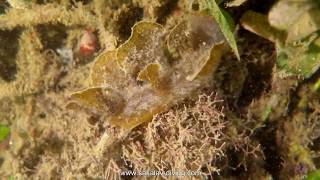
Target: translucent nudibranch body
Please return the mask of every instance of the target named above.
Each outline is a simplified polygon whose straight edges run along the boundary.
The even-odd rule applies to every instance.
[[[116,50],[104,52],[96,58],[95,62],[91,70],[91,87],[82,91],[72,94],[72,97],[82,104],[98,112],[104,113],[108,113],[108,120],[110,124],[130,129],[150,120],[154,115],[165,111],[175,104],[181,101],[187,97],[194,96],[199,89],[206,86],[211,82],[212,74],[215,70],[220,62],[221,56],[226,48],[225,39],[217,24],[211,17],[203,15],[194,14],[189,16],[177,25],[172,30],[167,30],[159,24],[150,22],[138,22],[132,29],[132,33],[130,38]]]

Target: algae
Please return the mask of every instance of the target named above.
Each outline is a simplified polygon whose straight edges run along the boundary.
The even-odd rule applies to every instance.
[[[186,176],[137,176],[125,174],[129,172],[182,172],[193,171],[198,174],[187,178],[194,179],[311,179],[317,177],[319,169],[320,134],[319,51],[319,4],[316,0],[293,1],[284,0],[263,2],[256,0],[215,1],[201,0],[76,0],[39,0],[35,1],[9,0],[0,3],[0,152],[0,177],[13,179],[182,179]],[[84,53],[84,47],[91,50]]]

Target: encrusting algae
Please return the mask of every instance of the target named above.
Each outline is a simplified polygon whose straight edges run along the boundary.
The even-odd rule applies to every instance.
[[[115,50],[104,52],[96,58],[95,62],[91,70],[91,87],[73,94],[70,96],[95,112],[102,113],[108,112],[108,120],[111,125],[115,125],[127,129],[131,129],[139,125],[152,119],[153,115],[166,111],[175,104],[187,97],[192,96],[201,88],[208,86],[211,82],[212,74],[215,70],[220,62],[220,58],[226,48],[224,37],[215,21],[211,17],[198,14],[190,14],[187,19],[182,21],[171,30],[164,29],[160,24],[144,21],[136,23],[132,29],[131,38]]]

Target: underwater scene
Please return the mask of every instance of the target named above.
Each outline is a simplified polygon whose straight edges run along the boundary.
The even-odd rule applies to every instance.
[[[43,179],[58,180],[165,179],[266,180],[320,180],[320,0],[271,0],[267,1],[251,0],[0,0],[0,179],[14,180]]]

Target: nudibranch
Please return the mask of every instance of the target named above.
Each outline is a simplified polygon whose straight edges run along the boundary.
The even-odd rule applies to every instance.
[[[224,37],[218,25],[211,16],[197,14],[193,14],[187,16],[184,20],[170,30],[166,30],[162,25],[155,23],[142,21],[135,24],[132,29],[132,33],[129,39],[123,44],[115,50],[101,53],[95,60],[91,70],[91,87],[81,91],[73,93],[71,97],[81,104],[95,111],[103,113],[108,113],[107,118],[111,125],[119,126],[127,129],[131,129],[143,123],[151,120],[155,114],[163,112],[167,110],[175,104],[190,96],[194,96],[198,89],[205,86],[210,82],[223,54],[227,47]]]

